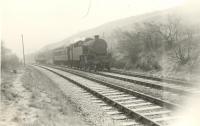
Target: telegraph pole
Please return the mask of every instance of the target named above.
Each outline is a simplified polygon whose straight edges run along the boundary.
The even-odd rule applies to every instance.
[[[24,67],[25,65],[25,57],[24,48],[23,35],[23,33],[21,36],[22,40],[22,45],[23,51],[23,55]]]

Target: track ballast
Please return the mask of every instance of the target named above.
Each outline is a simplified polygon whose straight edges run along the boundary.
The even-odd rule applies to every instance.
[[[98,80],[91,77],[87,77],[77,72],[69,71],[70,70],[66,71],[68,72],[74,75],[75,76],[66,76],[66,72],[54,68],[46,67],[43,66],[43,68],[47,69],[56,74],[68,80],[89,92],[107,103],[111,106],[116,108],[124,114],[127,115],[132,118],[136,119],[137,121],[147,125],[163,125],[168,124],[172,121],[176,120],[177,118],[173,113],[173,108],[177,108],[177,105],[170,103],[161,100],[144,94],[126,89],[122,87],[110,84],[109,83]],[[111,108],[107,106],[108,110]]]

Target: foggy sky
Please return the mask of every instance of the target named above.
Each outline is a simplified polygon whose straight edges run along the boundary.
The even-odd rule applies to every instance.
[[[165,9],[184,4],[186,0],[91,0],[91,6],[89,7],[90,0],[5,0],[3,3],[2,24],[2,39],[5,43],[6,46],[12,50],[19,56],[21,57],[22,48],[21,47],[21,34],[24,34],[25,50],[26,54],[35,51],[48,44],[63,40],[71,35],[76,33],[105,23],[111,21],[118,19],[127,17]],[[88,9],[90,11],[87,13]]]

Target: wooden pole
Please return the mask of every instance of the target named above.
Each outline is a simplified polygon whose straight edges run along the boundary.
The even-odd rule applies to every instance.
[[[22,45],[23,51],[23,55],[24,67],[25,65],[25,57],[24,48],[23,35],[23,33],[21,36],[22,40]]]

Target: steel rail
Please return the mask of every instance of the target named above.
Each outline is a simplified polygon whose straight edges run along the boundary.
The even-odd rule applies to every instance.
[[[123,112],[127,115],[137,120],[138,121],[142,122],[144,124],[151,126],[158,126],[162,125],[158,123],[144,116],[143,116],[140,114],[122,105],[103,95],[95,91],[84,85],[83,85],[80,83],[72,79],[61,74],[50,69],[46,67],[40,66],[37,65],[37,66],[45,69],[50,71],[55,74],[73,83],[89,92],[95,96],[99,98],[112,106],[116,107],[118,109]]]
[[[112,83],[101,80],[94,78],[91,76],[81,74],[77,71],[72,71],[73,69],[60,68],[53,66],[50,67],[55,68],[63,71],[68,72],[75,75],[85,78],[98,83],[102,84],[107,86],[118,90],[121,91],[125,92],[131,95],[136,96],[140,98],[144,99],[150,102],[157,104],[157,105],[165,107],[169,109],[174,109],[181,108],[181,106],[176,104],[165,101],[143,93],[131,90],[124,87],[113,84]]]
[[[106,77],[108,77],[124,81],[129,82],[140,85],[148,87],[157,89],[162,90],[163,90],[174,93],[184,95],[192,95],[193,93],[189,91],[183,90],[185,89],[180,89],[164,85],[152,83],[144,81],[140,81],[135,79],[130,79],[123,77],[122,77],[111,75],[106,74],[98,72],[85,71],[80,69],[75,68],[71,68],[64,66],[66,68],[73,69],[85,72],[94,73],[92,74],[100,75]],[[132,75],[133,77],[137,77],[145,79],[150,79],[149,77],[145,78],[146,77],[142,78],[144,77],[135,76]],[[153,79],[151,80],[159,81],[163,82],[163,81],[155,79]],[[122,75],[126,75],[128,74],[120,74]],[[129,76],[131,76],[131,75],[127,75]],[[119,74],[121,73],[116,73]],[[181,86],[183,86],[182,84]]]
[[[136,77],[147,79],[159,81],[169,83],[175,83],[176,84],[188,86],[188,85],[193,86],[194,86],[194,84],[190,82],[186,82],[186,80],[180,80],[168,78],[160,77],[156,77],[152,75],[141,74],[135,73],[130,73],[118,70],[111,70],[110,73],[117,73],[118,74],[131,76]]]

